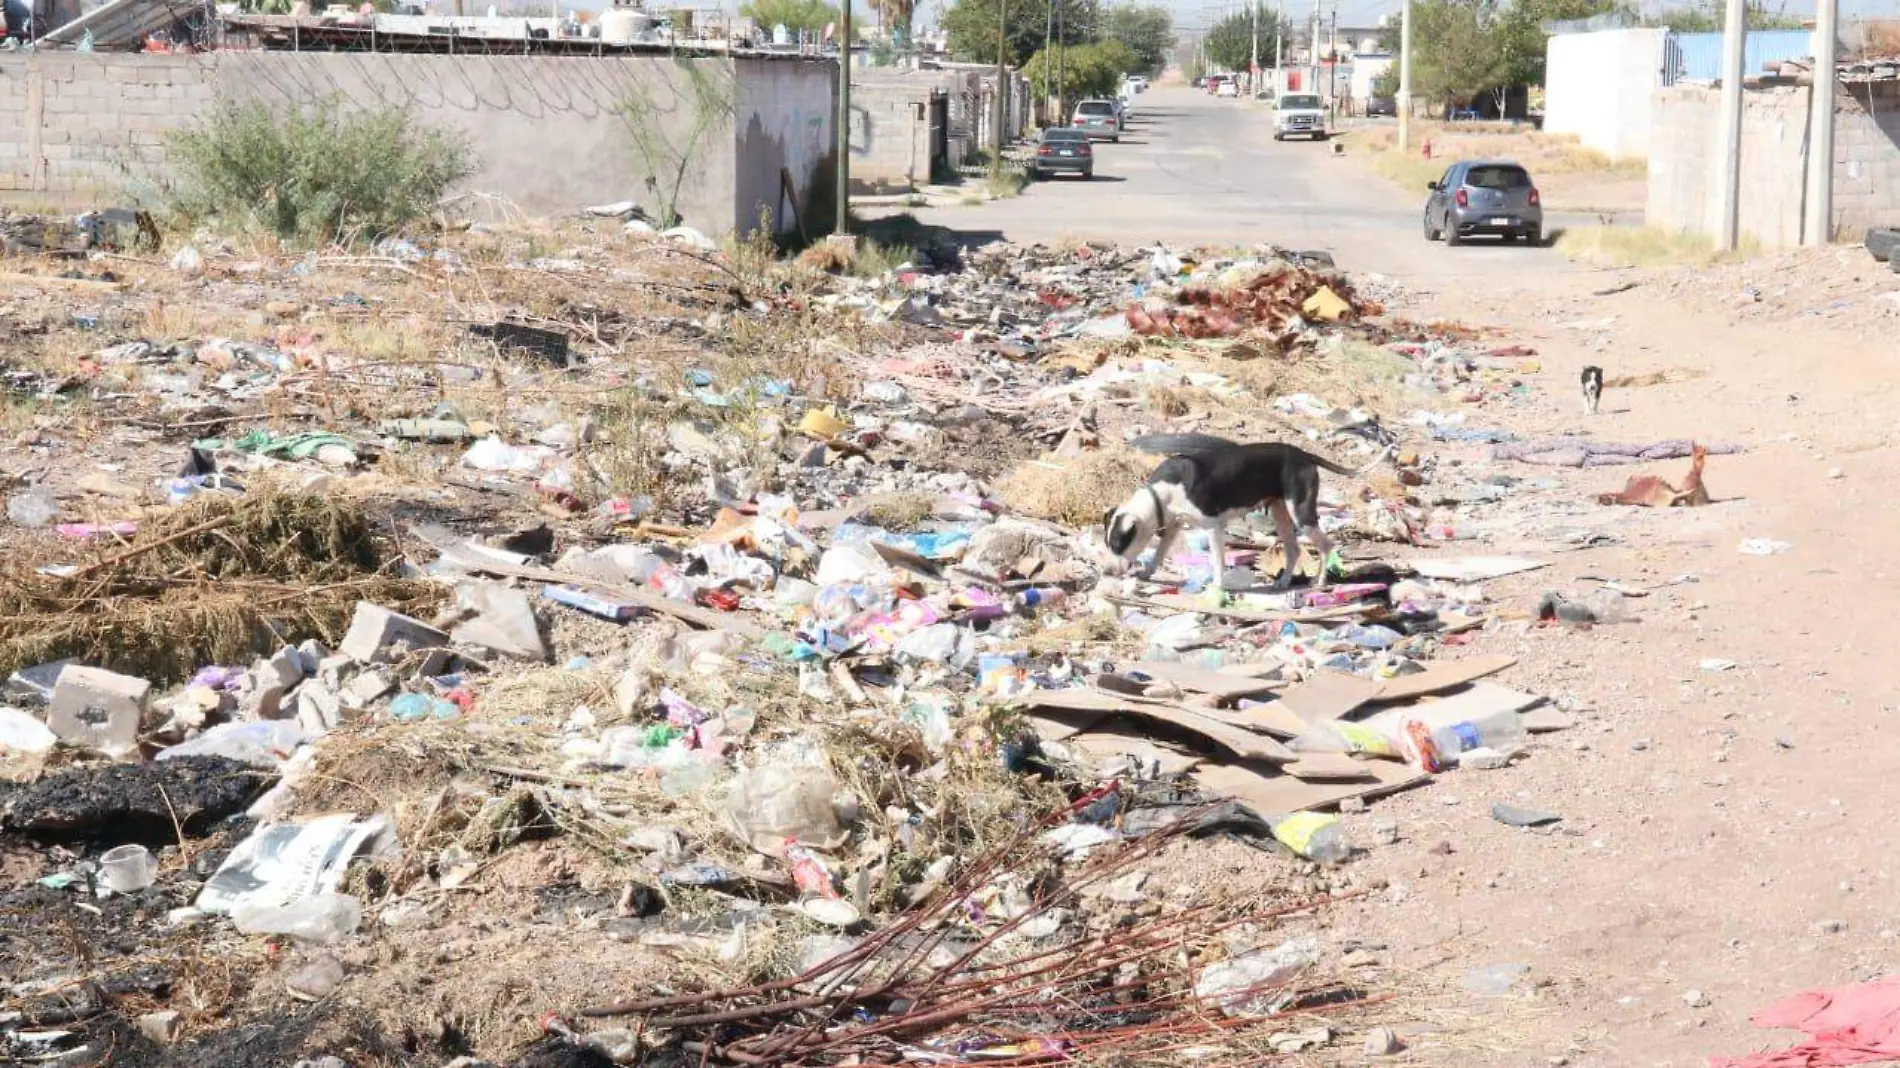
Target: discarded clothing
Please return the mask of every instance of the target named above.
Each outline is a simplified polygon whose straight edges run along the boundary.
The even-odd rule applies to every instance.
[[[1711,1058],[1711,1068],[1831,1068],[1900,1058],[1900,980],[1891,978],[1827,990],[1806,991],[1760,1009],[1750,1016],[1755,1026],[1767,1029],[1785,1028],[1807,1032],[1807,1040],[1789,1049],[1755,1054],[1739,1058]]]
[[[276,435],[266,430],[256,430],[234,440],[206,439],[192,443],[194,449],[214,451],[222,447],[279,459],[304,460],[313,457],[322,449],[331,448],[347,452],[351,463],[356,461],[355,445],[348,439],[332,433],[318,432],[288,435]]]
[[[1645,444],[1600,442],[1573,436],[1494,446],[1490,455],[1493,460],[1511,460],[1538,465],[1580,467],[1624,465],[1658,460],[1691,457],[1695,445],[1689,440],[1674,440]],[[1710,445],[1703,447],[1709,455],[1729,455],[1744,451],[1740,445]]]
[[[1503,444],[1519,441],[1518,435],[1503,428],[1489,427],[1469,427],[1450,425],[1438,425],[1431,428],[1431,433],[1434,440],[1441,441],[1488,444]]]

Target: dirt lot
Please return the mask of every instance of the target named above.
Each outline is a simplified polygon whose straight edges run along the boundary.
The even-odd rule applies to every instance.
[[[1750,1010],[1802,988],[1855,982],[1885,972],[1899,925],[1881,841],[1900,801],[1892,785],[1900,758],[1878,744],[1896,708],[1895,685],[1880,666],[1889,654],[1866,623],[1895,588],[1895,506],[1882,487],[1896,474],[1887,343],[1878,339],[1892,306],[1893,275],[1856,249],[1788,255],[1706,273],[1651,271],[1497,292],[1440,306],[1463,321],[1502,324],[1540,351],[1536,393],[1498,421],[1537,437],[1583,431],[1605,440],[1684,438],[1746,445],[1746,454],[1711,457],[1705,479],[1716,503],[1698,510],[1625,510],[1608,523],[1619,544],[1556,557],[1552,568],[1499,582],[1496,593],[1520,603],[1592,575],[1659,589],[1635,603],[1639,621],[1581,630],[1509,626],[1486,631],[1476,644],[1520,657],[1510,679],[1558,694],[1579,724],[1511,769],[1472,774],[1385,802],[1352,823],[1397,820],[1402,841],[1366,861],[1391,888],[1360,906],[1355,933],[1390,945],[1393,965],[1456,985],[1470,967],[1502,962],[1527,964],[1533,994],[1500,1010],[1497,1035],[1441,1063],[1692,1066],[1712,1054],[1785,1046],[1782,1036],[1750,1030]],[[1600,364],[1611,379],[1687,369],[1700,375],[1672,384],[1607,390],[1599,416],[1584,416],[1575,383],[1584,364]],[[1555,480],[1549,498],[1578,503],[1619,487],[1632,468],[1522,469]],[[1543,836],[1498,825],[1488,812],[1498,800],[1561,812],[1559,832]],[[1786,552],[1758,558],[1737,549],[1754,537],[1789,543]],[[1675,481],[1688,467],[1679,461],[1642,467]],[[1618,278],[1635,285],[1614,295],[1590,295]]]
[[[1646,195],[1646,167],[1643,160],[1614,161],[1578,143],[1574,137],[1511,131],[1500,126],[1465,123],[1422,122],[1413,128],[1411,152],[1401,156],[1396,149],[1396,127],[1389,122],[1361,122],[1348,127],[1342,138],[1349,156],[1422,200],[1425,184],[1439,177],[1448,163],[1462,159],[1511,159],[1523,164],[1533,175],[1549,211],[1614,214],[1641,213]]]

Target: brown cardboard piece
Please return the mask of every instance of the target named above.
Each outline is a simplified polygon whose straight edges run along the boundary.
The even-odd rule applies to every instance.
[[[1368,779],[1349,782],[1308,782],[1279,772],[1271,766],[1247,762],[1205,763],[1195,771],[1194,777],[1203,790],[1242,801],[1261,815],[1300,811],[1327,807],[1347,798],[1381,796],[1411,787],[1427,780],[1427,775],[1405,764],[1390,761],[1373,760],[1362,762]]]
[[[1306,781],[1337,782],[1353,782],[1376,781],[1374,773],[1369,769],[1367,761],[1358,760],[1345,753],[1300,753],[1300,759],[1280,769],[1285,773]]]
[[[1224,701],[1261,695],[1282,688],[1286,683],[1276,680],[1267,680],[1241,674],[1196,667],[1190,664],[1168,661],[1138,661],[1123,668],[1122,675],[1138,672],[1186,691],[1214,696]],[[1269,670],[1273,665],[1259,665],[1259,670]]]
[[[1515,657],[1505,654],[1492,654],[1462,659],[1432,662],[1423,672],[1383,680],[1373,700],[1379,703],[1397,703],[1444,691],[1499,672],[1515,664]]]
[[[1165,740],[1147,737],[1135,728],[1114,722],[1108,715],[1091,722],[1086,715],[1071,715],[1062,720],[1027,713],[1023,719],[1045,740],[1065,745],[1081,756],[1099,764],[1124,755],[1131,755],[1158,766],[1159,773],[1166,775],[1186,773],[1204,761],[1203,756],[1171,744]]]
[[[1102,716],[1114,714],[1163,722],[1199,736],[1243,759],[1282,764],[1293,762],[1298,757],[1277,740],[1210,716],[1204,712],[1158,701],[1123,697],[1095,690],[1069,689],[1034,691],[1021,697],[1018,702],[1022,707],[1041,710],[1047,718],[1052,713],[1081,713]]]
[[[1453,689],[1515,664],[1514,656],[1492,655],[1459,660],[1434,662],[1422,672],[1384,680],[1375,680],[1342,672],[1322,670],[1279,693],[1277,701],[1245,711],[1256,719],[1249,724],[1277,735],[1294,736],[1313,722],[1345,718],[1366,704],[1412,701],[1422,696]]]
[[[1399,724],[1406,720],[1417,718],[1432,726],[1475,720],[1505,710],[1519,712],[1539,702],[1540,696],[1479,680],[1458,691],[1432,700],[1422,700],[1402,705],[1386,706],[1362,722],[1385,729],[1387,733],[1397,736]]]

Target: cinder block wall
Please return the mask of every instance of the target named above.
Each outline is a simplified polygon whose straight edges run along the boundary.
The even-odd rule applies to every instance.
[[[880,192],[904,191],[931,181],[928,104],[935,82],[919,77],[854,82],[852,90],[851,177],[855,188]]]
[[[469,137],[478,167],[465,188],[503,197],[531,214],[559,213],[602,202],[631,198],[652,210],[679,184],[678,210],[688,223],[711,233],[751,229],[763,204],[777,220],[781,168],[789,168],[802,200],[817,169],[807,158],[830,139],[833,68],[817,62],[709,59],[677,60],[668,57],[462,56],[321,53],[231,52],[182,57],[123,54],[0,54],[0,200],[21,205],[71,208],[148,194],[161,171],[163,134],[224,101],[260,100],[277,107],[405,108],[421,123],[463,131]],[[693,72],[732,108],[713,117],[694,104]],[[748,140],[744,181],[736,169],[741,137],[749,130],[769,130],[776,143]],[[652,115],[644,151],[624,112],[633,107]]]
[[[1805,171],[1808,152],[1809,90],[1804,87],[1761,90],[1745,93],[1742,144],[1740,230],[1770,248],[1798,245],[1805,206]],[[1719,90],[1699,87],[1675,87],[1659,91],[1656,102],[1657,123],[1650,164],[1646,216],[1651,225],[1712,234],[1720,224],[1719,167],[1723,166]],[[1837,100],[1833,173],[1833,237],[1848,240],[1869,226],[1900,224],[1900,82],[1844,87]]]
[[[0,53],[0,200],[27,205],[57,207],[92,204],[98,197],[122,195],[131,176],[149,174],[161,158],[162,134],[215,104],[215,57],[53,53],[25,55]]]

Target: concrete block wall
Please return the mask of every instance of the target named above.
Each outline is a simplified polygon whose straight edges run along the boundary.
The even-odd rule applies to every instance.
[[[1770,249],[1800,244],[1804,210],[1809,90],[1804,87],[1751,91],[1744,96],[1740,204],[1740,230]],[[1656,101],[1657,125],[1650,165],[1646,215],[1652,225],[1712,235],[1720,224],[1719,169],[1723,164],[1718,90],[1678,86],[1659,91]],[[1894,225],[1900,218],[1900,82],[1859,87],[1839,95],[1836,113],[1832,237],[1847,238],[1872,225]]]
[[[851,173],[854,188],[877,192],[902,191],[931,182],[931,158],[929,106],[934,80],[912,77],[886,81],[854,82],[852,90]]]
[[[0,201],[71,209],[147,193],[160,174],[164,135],[221,102],[261,101],[273,107],[404,108],[420,123],[463,131],[468,136],[478,169],[464,187],[504,197],[531,214],[566,212],[594,203],[631,199],[654,209],[679,181],[678,209],[687,222],[712,234],[755,227],[760,204],[783,226],[790,226],[789,206],[778,206],[781,168],[789,168],[803,200],[830,137],[834,68],[822,63],[794,60],[675,60],[669,57],[465,56],[321,53],[229,52],[184,57],[117,54],[0,54]],[[693,103],[692,68],[733,105],[730,111],[707,118]],[[652,113],[650,151],[642,152],[625,112],[637,107]]]
[[[216,103],[211,56],[68,54],[24,55],[0,53],[0,196],[11,202],[65,208],[123,192],[129,184],[156,176],[165,133]]]

